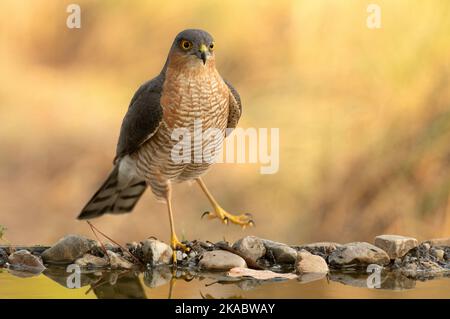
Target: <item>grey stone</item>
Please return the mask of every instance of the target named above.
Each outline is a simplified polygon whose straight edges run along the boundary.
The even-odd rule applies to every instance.
[[[315,255],[318,255],[324,258],[326,258],[334,251],[339,247],[342,247],[342,245],[338,243],[332,242],[319,242],[315,243],[312,243],[294,247],[299,251],[301,250],[305,250]]]
[[[442,267],[434,261],[428,260],[422,260],[415,263],[409,263],[405,265],[400,270],[402,274],[408,277],[412,278],[423,279],[436,276],[448,272],[448,270]]]
[[[432,253],[439,261],[443,261],[444,259],[445,251],[441,249],[434,249],[433,248]]]
[[[194,251],[189,252],[189,256],[188,254],[189,258],[195,258],[197,255],[198,254]]]
[[[136,250],[138,249],[143,245],[134,241],[130,243],[127,243],[126,245],[129,250]]]
[[[183,254],[182,252],[178,250],[177,252],[176,250],[176,257],[177,261],[182,261],[183,259]]]
[[[111,269],[129,269],[133,268],[134,265],[130,262],[121,256],[111,251],[107,251],[107,252],[109,259]]]
[[[234,243],[233,248],[244,255],[246,257],[254,261],[256,261],[260,258],[264,256],[266,252],[266,249],[263,240],[260,239],[254,236],[247,236]]]
[[[118,245],[110,243],[105,243],[104,246],[106,250],[108,250],[112,251],[116,253],[120,253],[122,250]],[[96,241],[96,245],[98,245],[101,249],[101,244],[97,242]]]
[[[293,248],[285,244],[264,239],[263,242],[266,249],[266,256],[273,257],[276,263],[281,264],[295,264],[297,257],[297,251]]]
[[[167,264],[172,263],[172,258],[173,252],[172,248],[168,245],[162,242],[155,239],[146,239],[142,244],[143,261],[148,264],[154,265]]]
[[[103,268],[108,266],[108,261],[104,258],[99,257],[89,254],[85,254],[83,257],[79,258],[75,261],[75,264],[79,265],[80,267],[87,268]]]
[[[389,257],[385,251],[375,246],[365,242],[355,242],[346,244],[341,247],[337,248],[334,252],[331,253],[328,260],[330,265],[338,268],[343,267],[359,267],[366,266],[370,264],[386,265],[390,261]]]
[[[43,252],[41,256],[45,262],[50,263],[58,263],[62,264],[66,263],[70,263],[81,257],[86,253],[92,248],[95,247],[95,241],[86,238],[82,236],[76,235],[68,235],[63,238],[59,240],[56,244]]]
[[[8,255],[4,249],[2,248],[0,248],[0,267],[3,267],[8,261]]]
[[[392,260],[396,258],[402,257],[410,250],[418,246],[418,242],[415,238],[396,235],[380,235],[375,238],[374,244],[378,247],[385,251]]]
[[[29,251],[25,250],[14,251],[8,258],[8,261],[10,265],[9,267],[11,270],[18,271],[29,272],[27,273],[37,274],[41,273],[45,268],[40,258],[36,256],[31,254]]]
[[[241,257],[230,252],[222,250],[216,250],[212,251],[207,251],[203,253],[199,263],[199,267],[203,269],[211,270],[216,271],[222,271],[229,270],[236,267],[247,267],[245,260]]]
[[[299,274],[314,273],[328,273],[329,269],[327,264],[325,260],[320,256],[311,254],[311,253],[305,250],[301,250],[303,251],[298,252],[297,260],[296,269]]]

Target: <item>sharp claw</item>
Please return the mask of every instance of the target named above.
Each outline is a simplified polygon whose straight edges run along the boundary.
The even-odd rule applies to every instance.
[[[203,219],[204,216],[207,216],[211,214],[209,213],[211,212],[207,211],[205,212],[201,215],[201,219]]]
[[[254,220],[250,220],[248,223],[249,226],[253,226],[254,228],[255,224]]]
[[[226,224],[228,224],[228,217],[224,217],[223,219],[223,223]]]

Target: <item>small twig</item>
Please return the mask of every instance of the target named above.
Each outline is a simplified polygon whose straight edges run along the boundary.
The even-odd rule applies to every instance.
[[[140,264],[143,265],[143,263],[127,249],[102,232],[91,223],[92,222],[87,221],[88,224],[96,231],[109,240],[113,243],[120,247],[123,251],[127,252],[132,258]],[[102,245],[104,248],[103,244]]]
[[[99,238],[97,234],[93,225],[88,221],[87,222],[89,226],[90,226],[91,230],[99,243],[100,243],[101,246],[105,256],[108,258],[109,263],[111,262],[110,258],[107,252],[106,248],[103,243]]]

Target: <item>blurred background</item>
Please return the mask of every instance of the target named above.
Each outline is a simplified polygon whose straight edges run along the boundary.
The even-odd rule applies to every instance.
[[[180,237],[214,241],[224,239],[232,241],[248,233],[290,243],[332,240],[340,242],[371,240],[380,233],[398,233],[423,239],[450,235],[450,3],[445,0],[422,1],[418,0],[376,1],[382,8],[381,29],[369,29],[366,25],[368,0],[332,1],[210,1],[76,1],[81,7],[81,29],[68,29],[66,7],[74,1],[45,0],[37,1],[7,0],[0,3],[0,223],[8,228],[5,238],[15,244],[49,244],[71,232],[93,237],[86,223],[74,219],[110,171],[121,122],[133,94],[140,84],[153,77],[160,71],[174,36],[185,28],[203,28],[216,37],[218,69],[240,92],[245,108],[240,127],[280,128],[280,171],[275,175],[260,175],[259,165],[217,164],[204,179],[223,207],[234,213],[252,212],[257,226],[246,230],[200,219],[201,213],[211,208],[197,185],[177,184],[173,196],[176,226]],[[104,217],[93,221],[96,226],[120,242],[138,241],[150,236],[169,241],[169,225],[165,205],[157,202],[148,190],[132,214]]]

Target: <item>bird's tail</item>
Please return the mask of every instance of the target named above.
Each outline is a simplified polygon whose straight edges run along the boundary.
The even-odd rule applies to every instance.
[[[101,216],[106,213],[118,214],[130,212],[132,210],[147,187],[145,181],[134,178],[125,186],[119,184],[119,165],[116,165],[104,183],[84,207],[77,218],[80,219],[89,219]]]

